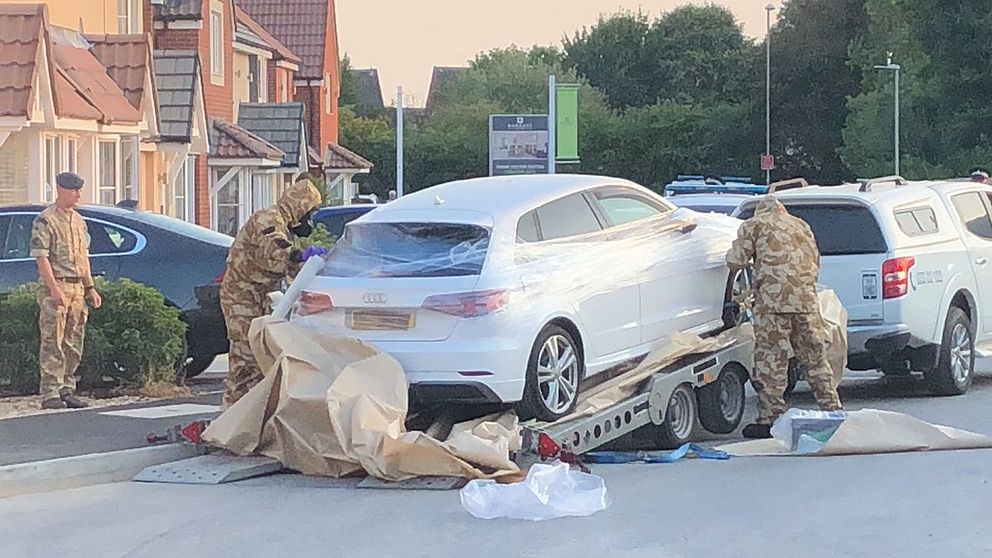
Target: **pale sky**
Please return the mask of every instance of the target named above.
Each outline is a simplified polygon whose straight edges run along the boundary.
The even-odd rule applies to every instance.
[[[386,104],[393,104],[397,85],[403,85],[407,102],[420,106],[424,103],[433,66],[461,66],[481,51],[513,44],[525,48],[534,45],[559,45],[563,36],[570,36],[578,29],[595,24],[600,14],[610,14],[620,10],[640,10],[654,18],[658,14],[687,3],[706,4],[706,0],[499,0],[336,0],[340,48],[350,56],[354,68],[378,67]],[[765,8],[769,0],[715,0],[711,2],[731,8],[748,36],[759,38],[765,35]],[[781,0],[773,0],[774,4],[781,5]]]

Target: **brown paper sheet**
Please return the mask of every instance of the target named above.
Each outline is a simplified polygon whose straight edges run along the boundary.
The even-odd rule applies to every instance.
[[[401,480],[422,476],[494,477],[519,471],[508,455],[520,445],[516,416],[510,413],[458,424],[444,443],[418,432],[405,432],[404,425],[408,408],[406,376],[396,360],[357,340],[329,337],[268,316],[254,320],[250,333],[253,350],[266,378],[210,425],[203,437],[208,443],[240,455],[262,454],[278,460],[286,467],[306,474],[337,477],[362,472],[387,480]]]
[[[931,424],[906,414],[888,411],[866,409],[850,413],[824,447],[814,456],[824,456],[966,449],[992,448],[992,437],[954,428]],[[793,455],[785,444],[775,439],[742,442],[721,446],[717,449],[739,456],[778,456]]]

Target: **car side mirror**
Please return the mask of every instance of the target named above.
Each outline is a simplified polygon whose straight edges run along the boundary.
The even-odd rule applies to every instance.
[[[693,232],[698,227],[698,223],[694,222],[688,222],[681,226],[678,230],[683,234],[687,234]]]

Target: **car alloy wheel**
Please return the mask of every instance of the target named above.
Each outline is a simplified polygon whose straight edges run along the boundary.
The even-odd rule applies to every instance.
[[[577,352],[571,341],[562,335],[552,335],[546,340],[541,349],[538,357],[537,376],[541,397],[546,408],[553,413],[558,414],[563,413],[572,406],[577,394],[580,370]]]
[[[971,342],[971,335],[966,325],[962,323],[956,323],[952,331],[951,338],[950,356],[951,358],[951,370],[955,381],[962,384],[966,382],[971,372],[971,359],[972,355]]]

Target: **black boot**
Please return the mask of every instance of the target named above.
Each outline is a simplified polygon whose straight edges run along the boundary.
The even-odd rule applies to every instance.
[[[750,439],[768,439],[773,437],[770,431],[771,425],[753,423],[753,424],[746,425],[742,432],[743,437]]]
[[[60,391],[60,399],[64,402],[66,407],[72,409],[78,409],[87,408],[90,406],[80,399],[68,389],[64,389]]]
[[[60,398],[50,398],[42,401],[41,408],[46,410],[59,409],[66,409],[67,407],[64,401]]]

